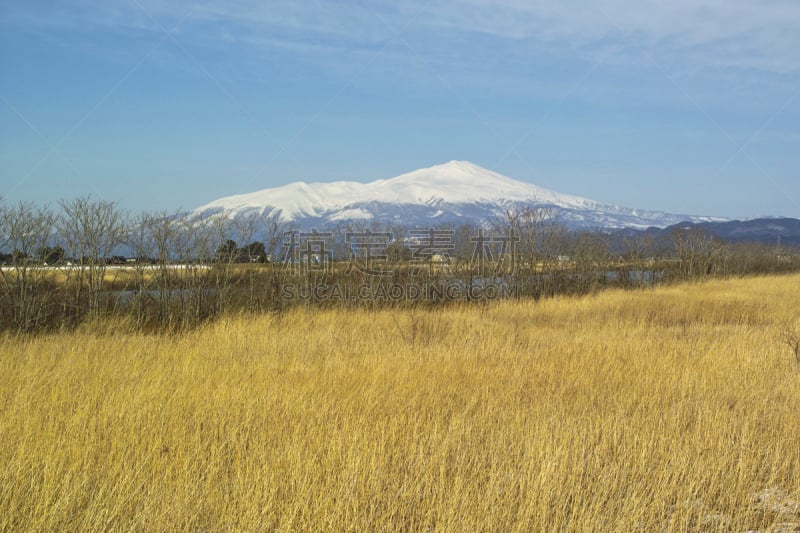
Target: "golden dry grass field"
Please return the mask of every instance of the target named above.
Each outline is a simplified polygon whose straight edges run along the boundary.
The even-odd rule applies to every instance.
[[[433,310],[334,310],[296,309],[277,315],[226,318],[194,331],[167,336],[132,333],[119,324],[35,337],[0,336],[0,529],[7,531],[121,530],[446,531],[618,530],[794,531],[800,528],[800,369],[780,329],[790,322],[800,332],[800,275],[706,282],[639,291],[607,291],[588,297],[450,307]]]

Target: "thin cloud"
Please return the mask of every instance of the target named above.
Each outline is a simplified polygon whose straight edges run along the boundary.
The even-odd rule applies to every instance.
[[[688,61],[716,68],[756,69],[779,74],[795,73],[800,67],[800,33],[797,29],[800,18],[800,3],[793,0],[774,0],[763,2],[748,0],[673,0],[669,2],[649,0],[634,2],[626,0],[568,0],[557,2],[538,0],[489,0],[423,1],[350,3],[316,0],[273,0],[268,3],[241,0],[201,2],[193,6],[193,18],[196,22],[238,27],[246,34],[263,34],[291,41],[320,40],[334,46],[362,47],[385,40],[387,29],[381,20],[389,21],[393,26],[434,39],[438,32],[479,33],[513,41],[534,40],[557,43],[577,49],[624,45],[633,48],[646,48],[652,54],[669,61]],[[186,10],[185,3],[154,0],[100,3],[74,0],[43,16],[25,17],[25,24],[114,25],[141,30],[155,30]],[[6,8],[2,19],[9,20],[39,9],[35,3]],[[207,34],[207,38],[229,38],[236,33],[228,28]]]
[[[800,47],[800,33],[797,29],[800,18],[800,3],[790,0],[763,2],[740,0],[673,0],[669,2],[609,0],[598,1],[570,0],[558,2],[503,0],[499,2],[488,2],[484,0],[460,0],[454,5],[432,4],[427,7],[433,21],[471,31],[482,32],[514,39],[534,38],[551,41],[561,41],[577,46],[623,40],[634,46],[648,47],[659,52],[719,67],[754,68],[781,73],[793,72],[800,68],[800,58],[796,52]]]

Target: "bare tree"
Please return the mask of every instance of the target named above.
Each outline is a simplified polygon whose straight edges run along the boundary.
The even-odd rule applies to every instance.
[[[211,291],[209,291],[211,267],[218,244],[213,231],[208,226],[197,221],[186,218],[177,220],[177,231],[173,244],[178,263],[177,275],[178,289],[170,296],[179,303],[180,315],[184,325],[189,326],[197,324],[203,320],[209,312]]]
[[[517,285],[519,293],[539,297],[544,293],[553,292],[566,264],[563,246],[565,241],[566,229],[560,224],[550,208],[524,206],[506,210],[504,217],[493,222],[494,228],[503,231],[511,230],[517,241],[515,249],[516,258],[515,269]]]
[[[157,321],[163,327],[170,325],[173,319],[172,312],[172,293],[178,285],[178,277],[180,273],[172,266],[178,255],[177,244],[179,231],[178,214],[171,214],[164,212],[145,215],[141,222],[143,229],[143,250],[149,250],[148,254],[155,262],[151,285],[154,289],[157,306]]]
[[[96,316],[102,311],[102,295],[106,270],[106,260],[124,240],[125,216],[115,202],[104,200],[94,200],[86,196],[67,201],[60,201],[61,212],[56,221],[59,236],[68,255],[74,259],[74,265],[70,265],[65,268],[68,284],[72,288],[73,297],[72,308],[76,316],[84,306],[90,316]]]
[[[240,277],[246,281],[247,295],[246,306],[252,311],[257,310],[261,307],[257,289],[257,285],[263,271],[263,264],[268,259],[266,243],[257,241],[258,238],[263,238],[262,231],[267,223],[261,213],[252,213],[252,214],[236,218],[233,222],[233,231],[236,237],[243,244],[240,253],[240,259],[248,263]]]
[[[674,250],[680,265],[680,275],[682,279],[689,279],[708,276],[715,272],[722,247],[720,242],[710,233],[701,229],[689,228],[675,230],[672,235]]]
[[[608,236],[598,231],[582,231],[570,235],[569,257],[568,262],[569,266],[567,291],[580,293],[592,291],[607,281],[607,274],[611,266]]]
[[[461,224],[454,228],[453,241],[454,248],[453,253],[453,270],[460,274],[469,274],[469,264],[475,246],[471,239],[478,231],[478,227],[471,224]]]
[[[2,282],[0,293],[3,308],[9,315],[11,323],[18,331],[33,331],[43,325],[48,317],[52,291],[46,290],[45,283],[52,280],[52,271],[37,262],[38,255],[52,243],[53,213],[47,208],[37,208],[33,204],[21,202],[14,208],[0,207],[0,250],[8,250],[11,259],[10,266],[0,267],[0,278]]]
[[[224,212],[214,216],[211,220],[199,223],[196,231],[205,231],[214,252],[214,263],[213,270],[215,311],[219,314],[223,313],[231,304],[235,268],[234,264],[237,260],[239,251],[234,235],[236,224],[228,213]],[[241,225],[247,232],[251,231],[243,221]]]
[[[205,271],[208,267],[201,263],[205,256],[203,251],[199,251],[193,225],[185,221],[181,213],[156,212],[139,215],[129,232],[128,242],[137,259],[134,269],[137,281],[136,316],[139,321],[146,319],[147,301],[154,304],[156,322],[163,328],[170,328],[194,322],[201,312],[204,303]]]
[[[642,233],[636,233],[624,237],[622,242],[623,254],[617,268],[618,282],[624,286],[628,285],[638,287],[644,286],[653,283],[655,274],[653,270],[655,263],[654,259],[655,247],[653,240],[649,235]]]
[[[159,251],[154,230],[158,220],[163,219],[163,215],[144,212],[138,214],[131,220],[126,233],[126,244],[133,255],[132,270],[134,275],[133,292],[130,305],[131,313],[136,324],[140,329],[148,319],[148,305],[155,301],[153,296],[157,291],[159,276],[158,264]]]

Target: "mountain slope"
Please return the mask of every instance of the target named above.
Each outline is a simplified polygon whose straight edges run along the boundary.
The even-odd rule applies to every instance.
[[[364,183],[346,181],[319,183],[298,182],[279,187],[218,199],[193,211],[193,217],[202,218],[221,212],[234,216],[257,214],[280,214],[281,219],[308,228],[322,228],[349,220],[363,220],[414,226],[425,226],[446,222],[483,224],[504,214],[507,209],[523,207],[546,207],[563,223],[573,228],[665,227],[682,221],[701,222],[724,219],[644,211],[603,204],[584,198],[563,194],[515,180],[466,161],[451,162],[410,172],[393,178]]]

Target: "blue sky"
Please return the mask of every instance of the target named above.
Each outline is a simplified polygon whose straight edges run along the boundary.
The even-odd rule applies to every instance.
[[[740,218],[764,215],[800,216],[800,2],[725,0],[624,1],[620,0],[542,2],[534,0],[376,1],[169,2],[160,0],[28,2],[0,3],[0,193],[8,203],[24,199],[46,204],[84,194],[115,200],[129,210],[193,208],[217,198],[297,181],[369,181],[456,159],[469,160],[512,177],[555,190],[629,207]]]

